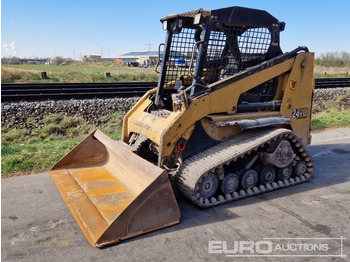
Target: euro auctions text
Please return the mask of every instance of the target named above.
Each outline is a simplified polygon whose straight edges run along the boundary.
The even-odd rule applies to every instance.
[[[338,238],[264,238],[261,240],[256,241],[246,240],[236,240],[232,241],[222,240],[214,240],[208,242],[208,252],[211,254],[221,254],[227,257],[334,257],[345,258],[346,256],[343,249],[343,242],[345,238],[342,237]]]

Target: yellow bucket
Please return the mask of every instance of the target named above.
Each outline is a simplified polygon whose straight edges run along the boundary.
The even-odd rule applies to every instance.
[[[53,167],[50,172],[52,178],[61,195],[84,234],[91,244],[98,247],[119,242],[121,240],[149,232],[179,223],[180,212],[166,171],[136,155],[127,144],[121,141],[114,141],[99,130],[96,130],[86,138],[57,163]]]

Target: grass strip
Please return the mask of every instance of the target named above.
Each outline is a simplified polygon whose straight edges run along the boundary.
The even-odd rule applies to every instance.
[[[36,128],[18,129],[11,127],[2,127],[1,134],[1,155],[2,159],[1,163],[2,173],[2,177],[7,177],[40,172],[49,170],[50,167],[66,154],[85,137],[97,128],[93,124],[88,124],[84,119],[77,117],[69,117],[59,114],[55,114],[47,117],[42,120],[42,128]],[[325,102],[323,108],[314,108],[314,113],[312,117],[312,131],[333,128],[346,127],[350,126],[350,107],[349,109],[350,94],[344,96],[340,96],[333,100]],[[122,124],[122,115],[118,114],[113,114],[112,116],[100,118],[99,121],[101,130],[113,139],[117,140],[120,139]],[[27,122],[32,121],[28,118]]]

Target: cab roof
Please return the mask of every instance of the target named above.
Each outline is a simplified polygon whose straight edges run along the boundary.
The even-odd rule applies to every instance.
[[[165,17],[160,20],[161,22],[169,20],[182,18],[185,19],[194,19],[196,16],[196,20],[203,19],[209,17],[210,22],[217,22],[231,25],[235,25],[251,27],[261,27],[274,29],[278,28],[283,32],[285,23],[280,21],[266,11],[262,10],[248,8],[236,6],[232,6],[234,7],[229,7],[220,9],[210,10],[199,9],[188,12],[177,14],[169,15]]]

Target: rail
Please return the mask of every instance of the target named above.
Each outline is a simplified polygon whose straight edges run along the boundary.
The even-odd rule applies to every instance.
[[[30,101],[57,100],[80,99],[102,98],[127,97],[141,96],[151,89],[157,87],[157,82],[121,82],[117,83],[37,83],[15,84],[1,84],[1,102]],[[315,89],[327,88],[350,87],[350,78],[319,78],[315,79]]]
[[[46,83],[10,84],[1,84],[1,96],[2,102],[27,101],[58,100],[77,99],[102,98],[125,97],[141,96],[149,90],[157,86],[157,82],[121,82],[117,83]]]

